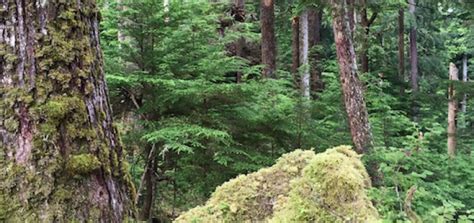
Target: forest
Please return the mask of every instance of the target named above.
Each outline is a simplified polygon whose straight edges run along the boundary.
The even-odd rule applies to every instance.
[[[474,82],[470,80],[474,66],[474,0],[0,0],[0,170],[0,222],[376,222],[474,222]]]

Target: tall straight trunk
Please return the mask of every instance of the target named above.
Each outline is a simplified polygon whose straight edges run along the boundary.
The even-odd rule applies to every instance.
[[[274,0],[261,0],[261,26],[262,40],[261,44],[262,54],[262,62],[264,66],[263,73],[263,77],[268,78],[276,78],[276,41],[274,23]]]
[[[416,5],[415,0],[408,0],[409,4],[409,12],[414,19],[412,20],[416,23],[411,25],[409,37],[410,45],[410,64],[411,70],[410,75],[411,89],[414,96],[415,98],[419,90],[418,81],[419,77],[418,76],[418,58],[417,45],[417,41],[416,14],[415,16]],[[416,121],[418,120],[418,107],[415,101],[413,101],[412,104],[413,119]]]
[[[292,72],[294,76],[294,80],[297,86],[300,86],[300,80],[298,70],[300,64],[299,57],[299,17],[294,17],[292,20]]]
[[[462,65],[463,67],[463,74],[462,81],[465,83],[467,83],[468,79],[468,61],[467,54],[464,54],[463,57]],[[462,112],[465,114],[467,110],[467,95],[465,94],[463,95],[462,108]]]
[[[308,35],[309,47],[310,49],[321,45],[321,39],[322,17],[323,11],[319,9],[310,9],[308,17]],[[322,73],[320,64],[321,56],[319,50],[317,51],[313,51],[310,57],[310,62],[311,84],[310,88],[312,92],[317,93],[323,90],[324,86],[321,73]]]
[[[370,127],[368,119],[368,114],[364,98],[363,86],[360,80],[359,81],[355,52],[350,27],[347,16],[348,9],[345,0],[331,0],[332,8],[334,34],[341,81],[344,98],[345,107],[347,114],[353,142],[355,146],[355,150],[359,153],[364,153],[369,151],[372,146],[372,139]]]
[[[299,71],[301,72],[301,87],[302,93],[305,98],[310,98],[310,84],[309,61],[309,52],[308,29],[308,10],[306,10],[301,13],[299,24],[299,55],[300,67]]]
[[[104,78],[102,53],[99,44],[98,12],[95,0],[67,1],[44,1],[0,0],[0,98],[0,166],[4,171],[0,175],[0,219],[15,222],[67,222],[71,221],[120,222],[129,215],[133,205],[128,196],[133,192],[133,187],[124,164],[122,149],[116,128],[113,125],[112,114],[108,98],[107,88]]]
[[[398,22],[398,76],[400,84],[400,94],[403,95],[405,90],[404,86],[405,74],[405,55],[404,49],[405,45],[404,38],[405,38],[404,31],[404,11],[403,9],[399,9]]]
[[[153,147],[150,153],[152,156],[148,158],[148,162],[145,169],[144,178],[145,194],[143,197],[143,203],[140,216],[142,221],[150,221],[152,217],[152,213],[155,195],[156,181],[155,173],[156,169],[156,153],[152,151],[156,151]]]
[[[456,152],[456,121],[457,105],[456,94],[454,86],[455,85],[451,82],[449,85],[448,94],[449,99],[448,106],[448,126],[447,131],[448,137],[447,142],[448,150],[448,154],[452,157],[454,157]],[[452,81],[458,81],[458,69],[457,69],[455,64],[451,63],[450,62],[449,73],[449,80]]]
[[[237,14],[233,17],[235,21],[244,22],[245,20],[245,0],[234,0],[234,2]],[[236,42],[235,44],[236,48],[236,56],[239,57],[243,57],[243,51],[246,41],[245,39],[242,35]],[[242,71],[241,73],[240,71],[236,73],[236,83],[240,83],[242,79]]]

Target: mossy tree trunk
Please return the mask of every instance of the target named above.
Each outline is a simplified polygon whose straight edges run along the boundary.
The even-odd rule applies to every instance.
[[[77,0],[73,1],[57,0],[0,0],[0,158],[1,173],[0,178],[0,220],[24,222],[82,221],[105,222],[119,222],[130,215],[133,206],[128,197],[134,192],[126,168],[126,164],[122,157],[122,149],[116,129],[113,124],[104,75],[102,54],[99,44],[98,11],[95,0]]]
[[[372,145],[372,139],[367,110],[364,98],[363,86],[359,79],[356,58],[351,29],[348,17],[349,8],[345,0],[331,0],[332,7],[333,25],[335,42],[340,73],[340,77],[346,110],[347,114],[353,142],[355,146],[355,150],[359,153],[364,153],[371,149]]]

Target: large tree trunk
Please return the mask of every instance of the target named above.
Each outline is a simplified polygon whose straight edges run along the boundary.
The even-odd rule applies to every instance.
[[[370,127],[368,119],[368,114],[364,98],[363,87],[358,75],[356,57],[350,27],[347,16],[347,6],[345,0],[332,0],[332,10],[334,34],[339,65],[340,77],[344,98],[345,106],[348,117],[352,138],[355,148],[358,153],[363,153],[369,151],[372,146],[372,139]]]
[[[308,28],[309,26],[308,34],[309,48],[317,47],[317,46],[321,45],[321,38],[322,18],[323,10],[317,9],[310,9],[308,17]],[[322,79],[322,73],[320,64],[321,56],[319,50],[311,52],[313,53],[310,56],[310,61],[311,85],[310,89],[315,95],[323,90],[324,86]]]
[[[299,22],[299,32],[300,30],[299,37],[299,57],[301,77],[301,87],[302,93],[305,98],[310,98],[310,85],[309,60],[309,52],[308,29],[308,10],[304,10],[301,15]]]
[[[449,84],[448,95],[449,99],[448,106],[448,126],[447,130],[448,138],[447,142],[448,150],[448,154],[452,157],[454,157],[456,152],[456,123],[457,103],[455,91],[453,82]],[[449,80],[452,81],[458,81],[458,70],[455,65],[456,64],[450,63],[449,72]]]
[[[71,221],[120,222],[129,215],[134,203],[129,200],[129,194],[133,192],[133,187],[124,164],[122,149],[117,131],[113,125],[111,108],[109,104],[103,68],[103,60],[99,42],[98,13],[95,0],[59,1],[48,1],[0,0],[0,98],[0,164],[3,171],[0,175],[1,186],[0,191],[0,219],[15,222],[66,222]]]
[[[274,23],[274,0],[261,0],[261,26],[262,40],[261,44],[262,52],[262,63],[264,66],[263,73],[263,77],[270,78],[276,78],[276,41]]]
[[[404,11],[403,9],[399,9],[398,22],[398,76],[400,84],[400,94],[403,95],[405,90],[404,86],[405,76],[405,72],[404,74],[405,68],[405,55],[404,49],[405,45],[404,38],[405,38],[404,31]]]

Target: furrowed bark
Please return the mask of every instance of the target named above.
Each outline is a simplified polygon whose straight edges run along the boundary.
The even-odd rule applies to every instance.
[[[340,78],[344,99],[345,107],[347,114],[353,142],[355,146],[355,150],[359,153],[364,153],[369,151],[372,147],[372,139],[367,110],[364,98],[363,86],[359,79],[358,74],[355,51],[347,13],[348,9],[345,0],[332,0],[333,27],[340,73]]]
[[[48,1],[0,0],[0,98],[0,166],[8,172],[0,174],[0,209],[7,210],[0,212],[0,220],[19,222],[87,221],[102,222],[120,222],[132,215],[133,205],[129,198],[134,192],[133,186],[127,172],[117,131],[113,125],[112,114],[108,98],[107,87],[104,79],[103,60],[99,42],[98,11],[95,0],[61,1]]]

